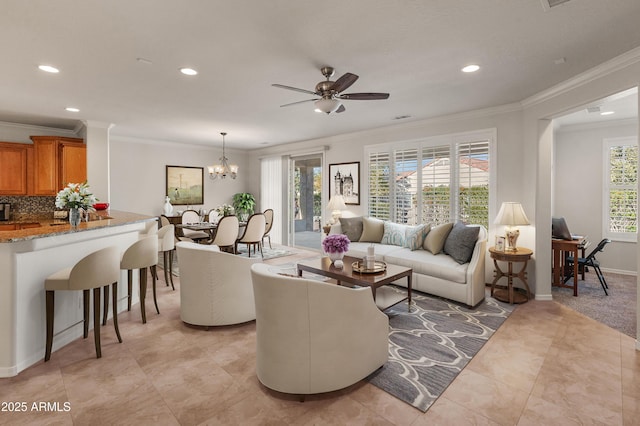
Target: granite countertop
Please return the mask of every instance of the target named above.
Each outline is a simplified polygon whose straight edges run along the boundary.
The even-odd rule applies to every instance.
[[[65,234],[87,231],[97,229],[153,220],[157,220],[157,217],[128,212],[109,210],[103,210],[92,214],[90,222],[81,222],[77,228],[73,229],[69,224],[68,220],[64,219],[43,218],[31,217],[18,220],[4,221],[0,222],[0,224],[31,224],[35,222],[40,223],[40,227],[29,228],[17,230],[0,231],[0,243],[14,242]]]

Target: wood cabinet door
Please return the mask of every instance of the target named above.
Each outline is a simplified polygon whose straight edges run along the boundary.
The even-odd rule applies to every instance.
[[[54,137],[32,137],[34,144],[34,161],[33,180],[34,184],[33,195],[56,195],[60,189],[58,181],[57,141]]]
[[[16,230],[16,225],[14,224],[0,224],[0,231],[12,231]]]
[[[87,179],[86,145],[82,143],[61,142],[59,145],[60,149],[59,163],[60,169],[60,178],[59,183],[61,188],[65,186],[69,183],[84,183]]]
[[[0,195],[27,195],[27,154],[30,146],[24,144],[12,143],[0,143]]]

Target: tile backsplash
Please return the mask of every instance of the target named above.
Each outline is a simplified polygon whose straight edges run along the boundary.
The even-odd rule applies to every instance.
[[[56,210],[55,203],[56,196],[12,196],[0,195],[0,203],[11,203],[11,220],[20,220],[26,218],[53,218],[53,211]]]

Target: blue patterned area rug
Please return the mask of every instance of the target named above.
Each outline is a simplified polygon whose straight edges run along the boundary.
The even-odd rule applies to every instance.
[[[488,297],[473,309],[449,300],[429,296],[419,292],[414,292],[412,298],[415,303],[410,314],[405,301],[384,311],[389,317],[390,328],[389,343],[389,360],[383,367],[368,377],[369,382],[424,412],[431,406],[512,312],[513,306],[500,302]]]

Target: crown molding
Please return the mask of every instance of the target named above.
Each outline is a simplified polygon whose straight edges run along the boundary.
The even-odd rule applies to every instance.
[[[9,122],[0,121],[0,126],[7,127],[12,127],[22,129],[33,129],[41,132],[59,134],[61,133],[70,136],[74,136],[78,133],[73,129],[66,129],[35,125]]]
[[[640,47],[637,47],[608,61],[594,67],[582,73],[523,100],[521,104],[523,108],[527,108],[543,102],[582,86],[600,78],[639,62],[640,62]]]
[[[556,132],[563,133],[583,131],[594,130],[598,129],[614,127],[631,126],[638,126],[638,118],[627,118],[618,120],[593,122],[576,124],[571,124],[558,126],[555,130]]]

